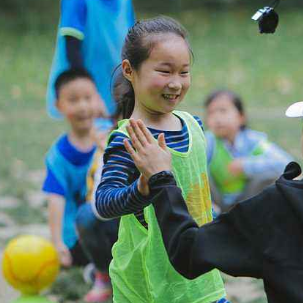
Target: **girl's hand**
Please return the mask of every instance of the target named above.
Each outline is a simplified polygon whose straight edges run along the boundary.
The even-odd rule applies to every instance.
[[[171,155],[166,145],[164,135],[163,133],[159,135],[157,142],[150,132],[145,126],[141,120],[135,121],[134,119],[130,119],[130,123],[127,128],[132,144],[132,146],[129,141],[130,140],[124,139],[124,145],[126,149],[130,154],[136,166],[141,173],[145,178],[146,184],[150,177],[155,174],[165,170],[172,170],[171,161]],[[145,183],[141,179],[141,185]],[[139,181],[140,184],[140,178]]]

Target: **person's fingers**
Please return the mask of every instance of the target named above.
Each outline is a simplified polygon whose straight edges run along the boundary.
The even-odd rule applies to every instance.
[[[142,120],[138,120],[137,123],[140,129],[145,136],[146,140],[150,143],[153,143],[154,142],[154,138],[150,131],[149,131],[145,125]]]
[[[70,256],[66,255],[64,255],[63,257],[62,255],[61,262],[62,266],[66,267],[70,267],[72,265],[72,261]]]
[[[65,248],[61,248],[59,252],[60,260],[60,264],[61,262],[62,266],[66,267],[70,267],[72,263],[72,257],[68,249]]]
[[[161,148],[166,151],[167,149],[166,140],[165,142],[165,137],[164,133],[161,133],[158,137],[158,143]]]
[[[143,145],[141,146],[146,146],[146,145],[148,142],[146,138],[144,133],[141,130],[138,124],[134,119],[130,119],[130,125],[132,128],[137,138],[140,142]]]
[[[135,162],[136,162],[137,158],[138,158],[137,155],[136,151],[133,148],[128,139],[124,139],[123,142],[125,147],[127,151]]]
[[[131,125],[127,125],[129,126],[126,126],[127,131],[130,137],[132,144],[137,151],[141,151],[143,147],[142,146],[141,142],[139,141],[135,132],[134,131],[133,127]]]

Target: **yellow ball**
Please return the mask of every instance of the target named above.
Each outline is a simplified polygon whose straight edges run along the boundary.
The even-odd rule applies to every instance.
[[[59,271],[59,261],[57,253],[52,244],[40,236],[27,235],[17,237],[9,242],[4,252],[2,262],[3,274],[9,284],[23,294],[38,294],[43,289],[51,285],[56,278]]]

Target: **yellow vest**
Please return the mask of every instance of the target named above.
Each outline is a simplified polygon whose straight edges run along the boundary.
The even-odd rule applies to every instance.
[[[114,302],[119,303],[208,303],[216,301],[225,296],[225,289],[219,271],[213,270],[194,280],[189,280],[177,273],[170,263],[165,249],[153,206],[149,205],[144,210],[145,219],[148,224],[148,230],[142,225],[133,214],[127,215],[121,217],[118,239],[113,248],[113,259],[110,266],[110,275],[112,279]],[[212,220],[212,211],[206,164],[205,137],[197,121],[188,113],[176,111],[176,115],[183,119],[187,126],[189,135],[189,148],[187,152],[183,153],[170,149],[172,154],[173,172],[178,185],[181,189],[190,213],[200,226]],[[119,124],[119,129],[114,131],[128,135],[125,126],[129,123],[126,119]]]

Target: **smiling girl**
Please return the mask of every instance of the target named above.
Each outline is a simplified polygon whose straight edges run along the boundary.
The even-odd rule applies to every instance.
[[[149,196],[149,188],[145,178],[140,174],[131,157],[129,139],[132,129],[129,125],[135,119],[141,119],[161,145],[166,139],[168,159],[172,158],[173,172],[192,216],[199,226],[212,221],[212,211],[207,174],[205,140],[200,119],[184,112],[174,110],[184,98],[190,86],[191,51],[186,32],[182,26],[170,18],[161,17],[154,19],[138,22],[129,30],[122,52],[122,73],[117,79],[115,95],[117,100],[122,103],[124,120],[120,121],[118,129],[111,133],[104,158],[104,165],[101,182],[96,193],[95,212],[102,219],[110,219],[121,216],[118,240],[113,249],[113,259],[110,268],[114,294],[114,302],[129,302],[133,303],[152,302],[198,303],[225,302],[225,290],[218,270],[213,270],[197,279],[191,281],[184,278],[174,270],[169,261]],[[162,172],[160,179],[171,175],[169,160],[167,170]]]

